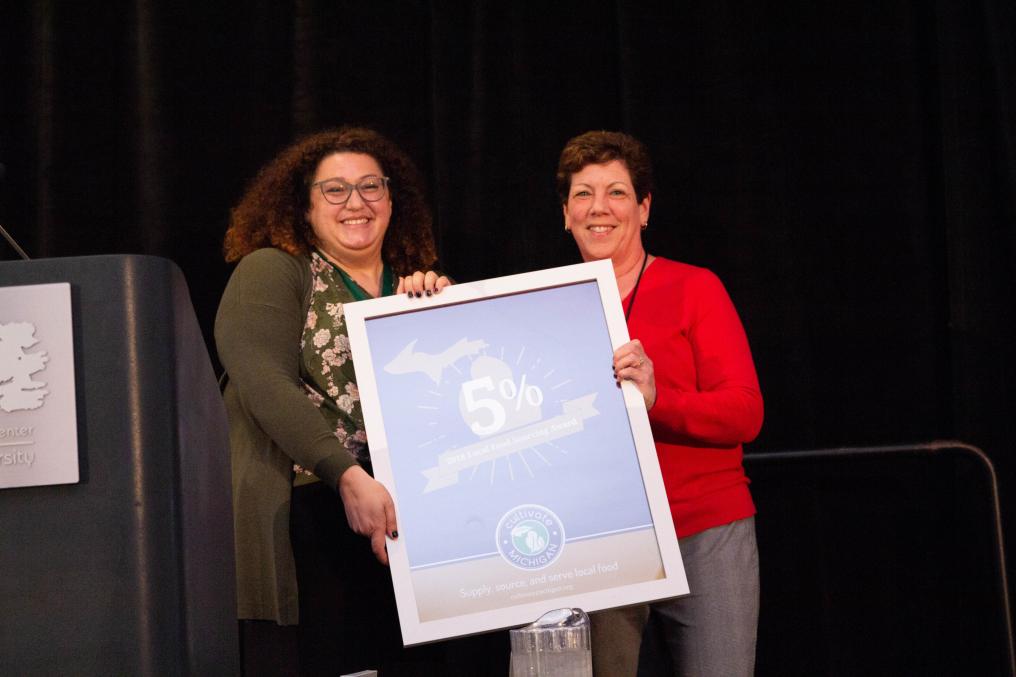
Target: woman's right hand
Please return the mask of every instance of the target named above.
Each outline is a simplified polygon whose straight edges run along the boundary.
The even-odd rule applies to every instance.
[[[339,491],[345,510],[348,523],[353,532],[370,538],[372,549],[379,562],[388,566],[388,559],[385,542],[386,534],[396,539],[398,535],[394,504],[388,490],[380,483],[373,478],[360,466],[354,465],[345,471],[339,478]]]

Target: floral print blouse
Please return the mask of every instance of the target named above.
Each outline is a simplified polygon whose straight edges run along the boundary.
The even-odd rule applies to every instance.
[[[312,280],[311,296],[301,342],[301,377],[306,395],[317,407],[332,428],[336,437],[361,465],[370,462],[361,404],[353,364],[343,307],[344,303],[373,298],[344,272],[315,250],[309,255]],[[386,264],[383,274],[381,290],[382,297],[394,293],[394,279],[391,269]],[[310,470],[294,464],[295,483],[300,484],[315,479]]]

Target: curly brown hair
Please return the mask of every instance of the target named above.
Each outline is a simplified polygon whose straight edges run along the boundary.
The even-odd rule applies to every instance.
[[[431,213],[424,197],[423,182],[415,166],[406,154],[388,139],[372,129],[346,126],[306,136],[288,147],[261,169],[231,213],[230,224],[224,239],[224,253],[227,261],[235,261],[259,248],[274,247],[295,255],[307,255],[316,242],[312,229],[305,216],[310,206],[310,187],[319,164],[326,156],[341,152],[363,153],[374,158],[390,181],[392,200],[392,214],[382,247],[382,259],[401,275],[431,268],[436,260]]]
[[[623,132],[601,131],[589,131],[573,138],[567,142],[561,153],[556,174],[556,187],[562,204],[566,205],[573,175],[589,164],[603,164],[615,160],[621,161],[629,171],[638,203],[655,190],[651,160],[647,149],[639,140]]]

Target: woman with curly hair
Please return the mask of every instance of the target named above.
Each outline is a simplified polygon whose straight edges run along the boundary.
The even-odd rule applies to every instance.
[[[222,297],[215,324],[216,345],[229,379],[224,393],[230,425],[239,617],[246,674],[339,674],[404,661],[388,570],[385,539],[398,537],[393,501],[384,486],[374,480],[343,312],[344,303],[396,293],[437,294],[450,280],[429,270],[436,258],[430,217],[418,173],[407,156],[390,141],[370,129],[346,127],[309,136],[287,148],[261,170],[233,211],[224,246],[227,261],[239,261]]]

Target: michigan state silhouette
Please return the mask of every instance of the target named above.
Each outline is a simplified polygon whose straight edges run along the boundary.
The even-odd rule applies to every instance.
[[[33,380],[32,375],[44,369],[49,359],[47,351],[25,352],[39,341],[34,337],[35,325],[25,322],[13,322],[6,324],[0,324],[0,410],[7,412],[36,409],[42,406],[44,398],[50,392],[45,389],[46,382]]]

